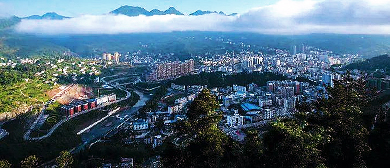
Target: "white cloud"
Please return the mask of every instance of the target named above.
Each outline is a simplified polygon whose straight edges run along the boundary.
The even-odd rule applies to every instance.
[[[233,22],[234,17],[228,17],[216,14],[211,15],[195,16],[163,15],[146,17],[148,16],[129,17],[124,15],[86,15],[74,18],[59,20],[24,20],[15,28],[20,32],[45,34],[110,34],[129,33],[152,32],[188,31],[196,30],[205,31],[229,31],[229,28],[224,26],[225,23]]]
[[[216,14],[212,14],[200,16],[182,16],[170,15],[145,17],[147,16],[130,17],[122,15],[86,15],[69,19],[61,20],[24,20],[17,26],[16,30],[23,33],[46,34],[112,34],[129,33],[152,32],[191,31],[245,31],[269,34],[296,34],[319,33],[360,34],[390,34],[390,0],[377,0],[373,1],[369,0],[309,0],[298,1],[288,0],[282,0],[273,5],[256,8],[238,16],[225,16]]]

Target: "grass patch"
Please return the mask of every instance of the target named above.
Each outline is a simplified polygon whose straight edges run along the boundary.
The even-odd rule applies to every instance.
[[[16,83],[11,86],[5,86],[1,89],[0,90],[0,113],[9,112],[15,112],[19,111],[21,106],[29,106],[33,105],[34,106],[38,104],[41,104],[49,100],[49,97],[45,93],[53,88],[53,86],[46,84],[39,80],[30,80],[27,82],[25,81]]]

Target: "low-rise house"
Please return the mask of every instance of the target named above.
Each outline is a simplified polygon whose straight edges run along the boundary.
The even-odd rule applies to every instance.
[[[144,120],[140,119],[138,120],[133,122],[133,130],[137,131],[140,130],[147,130],[149,127],[148,122]]]
[[[230,127],[238,127],[243,125],[244,123],[244,116],[242,116],[238,114],[238,110],[235,110],[235,111],[234,115],[228,115],[227,118],[227,125]]]

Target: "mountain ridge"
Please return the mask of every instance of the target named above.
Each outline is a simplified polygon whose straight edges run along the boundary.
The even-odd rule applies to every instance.
[[[38,20],[44,19],[53,20],[61,20],[66,19],[71,17],[69,17],[63,16],[58,14],[54,12],[49,12],[42,15],[43,16],[37,15],[32,15],[27,17],[21,18],[23,19]]]
[[[132,6],[124,5],[126,6],[122,6],[110,12],[110,14],[120,14],[132,17],[135,16],[143,15],[147,16],[162,15],[172,15],[170,14],[177,15],[184,15],[184,14],[173,7],[171,7],[164,11],[162,11],[158,9],[153,9],[150,11],[149,11],[144,8],[136,6]],[[197,16],[209,14],[218,14],[228,16],[233,16],[237,15],[237,13],[233,13],[229,15],[228,15],[221,11],[220,12],[214,11],[208,11],[198,10],[194,12],[188,15],[191,16]]]
[[[122,6],[110,12],[110,14],[120,14],[132,17],[135,16],[143,15],[147,16],[162,15],[172,15],[170,14],[177,15],[185,15],[176,9],[177,8],[171,7],[164,11],[162,11],[158,9],[153,9],[150,11],[149,11],[144,8],[136,6],[132,6],[124,5],[126,6]]]
[[[221,12],[213,11],[206,11],[198,10],[188,15],[192,16],[196,16],[210,14],[215,14],[226,15],[224,12],[220,11]]]
[[[163,11],[158,9],[153,9],[149,11],[142,7],[136,6],[134,6],[124,5],[108,13],[113,14],[120,14],[132,17],[135,16],[143,15],[147,16],[162,15],[185,15],[185,14],[181,12],[174,7],[170,7],[167,9]],[[31,20],[40,20],[44,19],[53,20],[61,20],[71,18],[66,16],[60,15],[55,12],[48,12],[42,15],[32,15],[25,17],[11,16],[18,18],[18,20],[26,19]],[[189,14],[187,15],[190,16],[197,16],[209,14],[218,14],[228,16],[235,16],[239,14],[237,13],[227,14],[222,11],[217,12],[217,11],[200,10],[196,10],[196,11]],[[1,20],[3,21],[8,19],[10,18],[0,18],[0,22]]]

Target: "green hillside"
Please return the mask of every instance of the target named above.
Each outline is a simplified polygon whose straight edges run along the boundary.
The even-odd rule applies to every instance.
[[[344,68],[351,70],[356,69],[366,71],[371,71],[382,70],[386,71],[386,72],[390,70],[390,56],[388,55],[382,55],[380,56],[374,57],[361,62],[353,63],[349,65],[348,65]]]
[[[0,30],[5,29],[11,28],[13,26],[20,22],[22,20],[18,17],[14,16],[6,18],[0,18]]]

